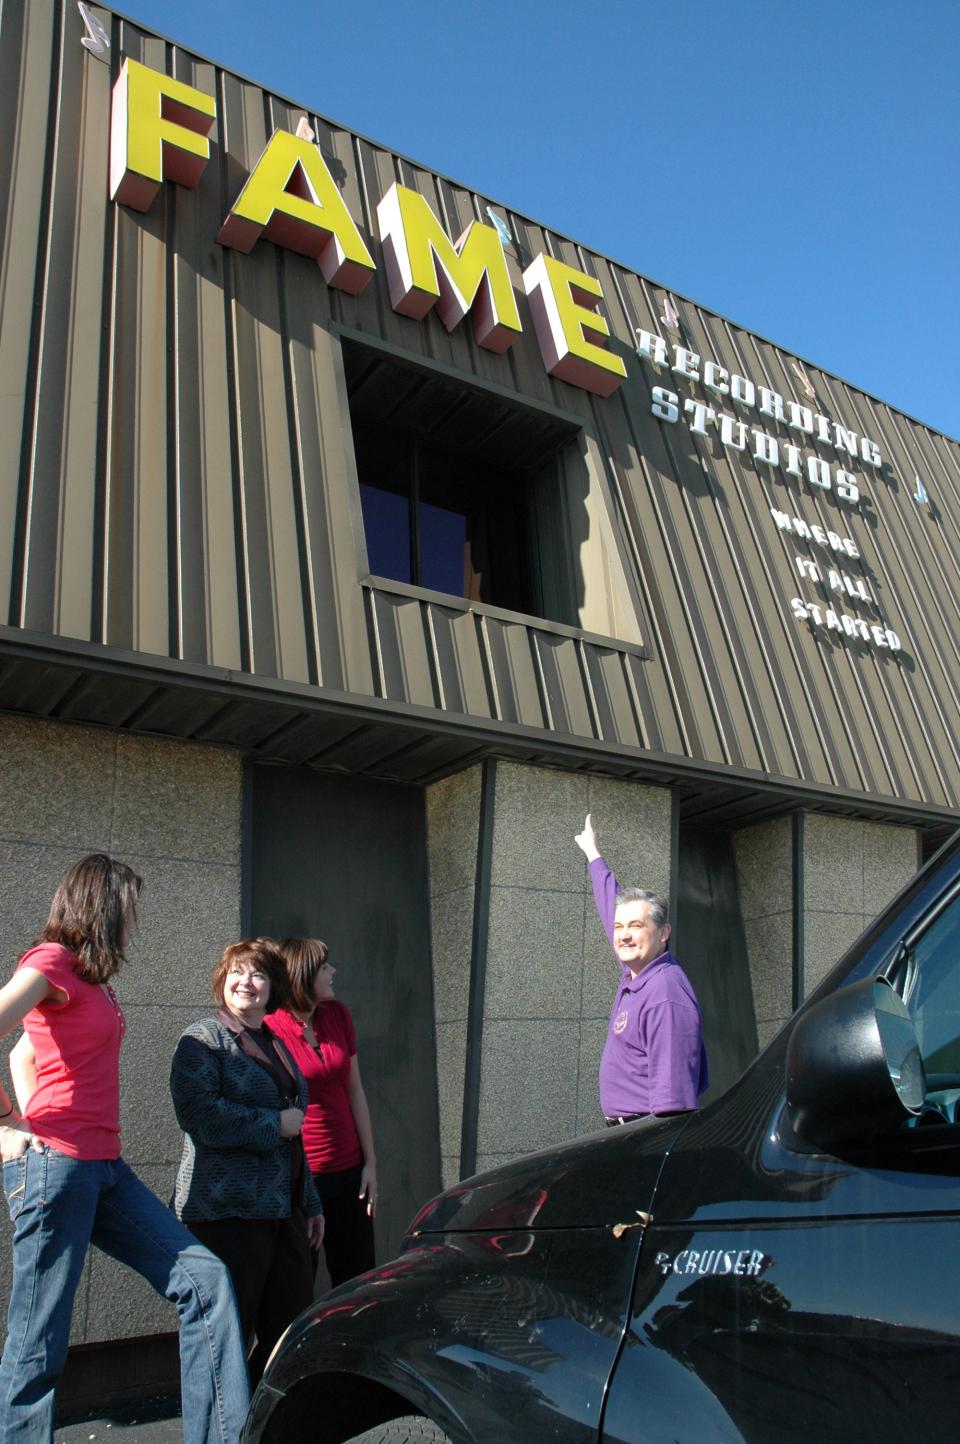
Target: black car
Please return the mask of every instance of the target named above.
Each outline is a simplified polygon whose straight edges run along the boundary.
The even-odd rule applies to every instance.
[[[697,1113],[638,1122],[572,1141],[465,1181],[430,1202],[413,1222],[399,1258],[318,1301],[286,1333],[253,1400],[243,1444],[423,1440],[486,1444],[706,1444],[710,1441],[940,1444],[960,1435],[960,844],[959,835],[889,907],[731,1091]]]

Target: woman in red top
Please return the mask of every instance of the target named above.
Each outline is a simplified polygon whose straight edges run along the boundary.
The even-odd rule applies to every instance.
[[[329,962],[327,946],[319,939],[287,938],[275,944],[286,963],[292,994],[286,1008],[268,1016],[269,1025],[284,1041],[307,1081],[309,1097],[302,1133],[307,1160],[324,1207],[325,1229],[323,1244],[328,1273],[334,1286],[375,1267],[373,1224],[377,1198],[376,1162],[371,1122],[357,1059],[354,1025],[347,1006],[334,998],[333,981],[336,970]]]
[[[66,1358],[73,1301],[90,1242],[138,1271],[179,1309],[184,1444],[236,1444],[249,1396],[242,1337],[229,1275],[224,1265],[197,1242],[120,1158],[119,1060],[125,1020],[110,981],[122,964],[127,938],[134,924],[141,880],[128,866],[96,853],[72,866],[56,888],[46,926],[0,993],[0,1036],[22,1021],[29,1040],[29,1097],[21,1117],[0,1083],[0,1141],[4,1190],[13,1225],[13,1274],[6,1341],[0,1365],[0,1444],[49,1444],[53,1436],[54,1390]]]

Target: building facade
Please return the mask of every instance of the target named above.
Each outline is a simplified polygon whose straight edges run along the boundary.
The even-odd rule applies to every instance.
[[[382,1251],[393,1249],[415,1208],[445,1181],[599,1125],[595,1079],[613,978],[573,837],[588,810],[620,875],[671,894],[677,946],[702,1000],[716,1097],[960,818],[960,447],[888,405],[625,267],[90,3],[29,0],[0,7],[0,417],[0,794],[3,930],[10,961],[31,941],[59,873],[84,850],[110,849],[144,873],[143,925],[120,989],[129,1021],[124,1080],[125,1152],[161,1196],[169,1191],[181,1144],[165,1082],[178,1032],[206,1007],[210,971],[226,941],[247,933],[323,935],[356,1018],[383,1174]],[[75,1342],[91,1346],[170,1330],[173,1311],[93,1255],[74,1319]]]

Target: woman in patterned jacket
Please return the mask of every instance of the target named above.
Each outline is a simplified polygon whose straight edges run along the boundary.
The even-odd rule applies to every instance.
[[[218,1012],[189,1026],[181,1036],[172,1061],[171,1090],[178,1119],[185,1137],[174,1202],[175,1212],[192,1233],[229,1266],[248,1346],[255,1335],[256,1345],[249,1359],[251,1382],[255,1385],[279,1336],[312,1299],[310,1247],[318,1247],[323,1235],[322,1207],[305,1162],[300,1134],[307,1101],[306,1082],[284,1045],[264,1023],[265,1012],[286,1002],[288,986],[283,960],[270,944],[261,939],[238,941],[227,947],[213,972],[212,989]]]

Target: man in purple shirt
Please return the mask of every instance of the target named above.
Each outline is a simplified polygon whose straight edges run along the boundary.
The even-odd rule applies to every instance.
[[[587,858],[597,911],[620,963],[622,975],[611,1012],[608,1033],[599,1071],[600,1103],[609,1127],[640,1117],[694,1109],[709,1081],[700,1010],[692,984],[668,947],[671,930],[665,902],[655,894],[639,888],[619,890],[616,878],[599,853],[589,813],[583,831],[575,840]]]

